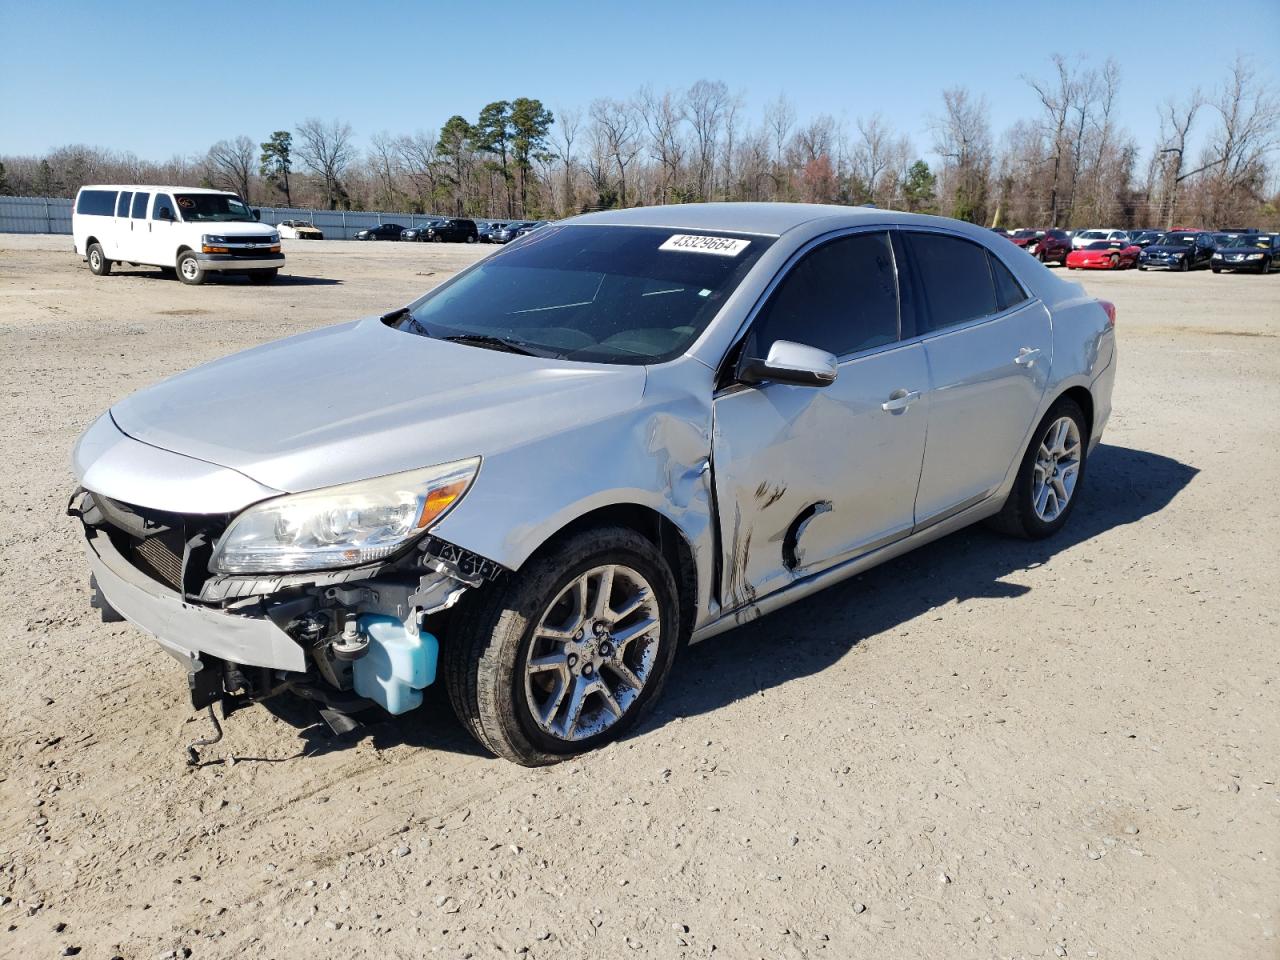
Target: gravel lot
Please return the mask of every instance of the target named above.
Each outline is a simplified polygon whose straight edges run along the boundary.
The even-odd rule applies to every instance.
[[[0,955],[108,957],[876,957],[1280,958],[1280,520],[1269,480],[1280,472],[1280,276],[1093,274],[1082,282],[1118,305],[1121,354],[1114,415],[1077,512],[1057,540],[1032,545],[969,529],[779,613],[687,651],[659,708],[632,738],[579,761],[531,771],[480,754],[434,688],[423,711],[334,739],[301,704],[235,715],[213,756],[235,758],[188,771],[180,747],[207,728],[193,717],[178,666],[133,627],[98,622],[74,523],[62,514],[71,486],[67,455],[79,431],[117,398],[181,369],[257,343],[399,305],[485,252],[485,247],[286,242],[287,274],[265,289],[233,279],[194,289],[141,268],[95,279],[72,252],[70,238],[0,235],[0,341],[5,429],[0,445]]]

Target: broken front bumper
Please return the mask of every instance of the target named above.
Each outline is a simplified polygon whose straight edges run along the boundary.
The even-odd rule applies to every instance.
[[[303,649],[270,619],[262,616],[243,615],[186,603],[179,594],[141,573],[125,559],[103,530],[87,526],[85,530],[87,556],[98,587],[107,603],[130,622],[154,637],[164,649],[193,671],[203,653],[237,664],[294,672],[305,672],[306,660]]]

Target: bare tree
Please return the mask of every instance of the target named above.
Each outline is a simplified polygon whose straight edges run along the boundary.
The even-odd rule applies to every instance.
[[[231,140],[220,140],[210,148],[206,157],[207,174],[209,181],[218,187],[234,192],[247,203],[251,202],[250,190],[252,174],[257,165],[257,153],[255,144],[249,137],[241,135]]]
[[[591,106],[591,114],[595,135],[618,172],[619,180],[619,206],[627,207],[627,169],[639,152],[641,146],[639,135],[640,122],[634,105],[628,102],[609,99],[596,99]]]
[[[351,125],[334,119],[327,123],[315,118],[309,118],[299,125],[297,131],[299,143],[295,152],[304,166],[320,177],[323,183],[324,197],[328,209],[336,209],[341,180],[356,156]]]
[[[398,140],[385,131],[373,136],[368,154],[369,165],[379,187],[374,199],[376,205],[385,210],[395,209],[400,191],[396,188],[402,172],[402,163]]]
[[[1251,62],[1239,56],[1232,67],[1229,77],[1212,106],[1218,115],[1218,126],[1209,144],[1201,169],[1214,168],[1211,180],[1210,215],[1214,222],[1220,222],[1225,215],[1239,215],[1232,207],[1242,194],[1260,203],[1266,176],[1266,156],[1280,146],[1280,99],[1272,88],[1261,82]]]
[[[722,82],[703,80],[696,81],[690,88],[686,97],[689,118],[693,131],[696,165],[696,190],[698,198],[709,199],[713,189],[715,153],[730,96],[727,86]]]
[[[1180,184],[1190,175],[1183,173],[1186,161],[1185,154],[1195,119],[1205,101],[1199,89],[1193,91],[1184,103],[1176,105],[1171,99],[1161,106],[1161,139],[1155,156],[1162,158],[1163,174],[1162,203],[1164,210],[1165,229],[1170,229],[1175,221]]]
[[[638,109],[648,135],[651,157],[659,164],[658,202],[669,202],[678,179],[685,152],[682,130],[686,117],[686,105],[683,97],[665,90],[660,97],[648,86],[641,88],[636,99]]]
[[[427,133],[419,132],[412,136],[402,136],[396,140],[395,145],[401,168],[416,197],[416,205],[419,212],[430,212],[436,199],[439,185],[437,143],[435,136]]]
[[[556,107],[555,112],[556,119],[551,136],[552,149],[563,165],[563,181],[564,195],[561,208],[566,214],[574,212],[576,205],[574,185],[574,174],[575,158],[574,145],[578,138],[581,124],[581,111],[576,108]]]
[[[973,98],[964,87],[946,89],[943,94],[944,115],[932,121],[936,153],[943,158],[943,188],[949,199],[952,216],[976,222],[985,220],[991,156],[991,144],[987,105],[984,97]]]
[[[795,123],[795,108],[781,92],[776,99],[766,106],[765,115],[765,125],[770,139],[772,151],[772,168],[771,175],[774,181],[775,196],[781,195],[783,184],[784,152]]]

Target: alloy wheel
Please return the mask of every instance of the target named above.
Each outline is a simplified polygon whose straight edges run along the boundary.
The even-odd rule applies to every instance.
[[[1079,474],[1082,453],[1079,426],[1072,417],[1065,416],[1057,419],[1049,426],[1042,438],[1037,452],[1032,479],[1032,504],[1037,516],[1044,522],[1052,522],[1065,510],[1074,492]]]
[[[535,627],[524,661],[524,687],[530,717],[543,732],[561,741],[578,741],[600,734],[618,722],[636,702],[654,674],[661,639],[661,620],[657,597],[650,583],[634,569],[618,563],[589,569],[570,582],[548,606]]]

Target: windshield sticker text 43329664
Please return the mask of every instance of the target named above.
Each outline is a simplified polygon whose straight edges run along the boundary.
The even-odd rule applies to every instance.
[[[659,249],[665,251],[690,252],[735,257],[749,246],[750,240],[724,237],[689,235],[673,235],[661,244]]]

